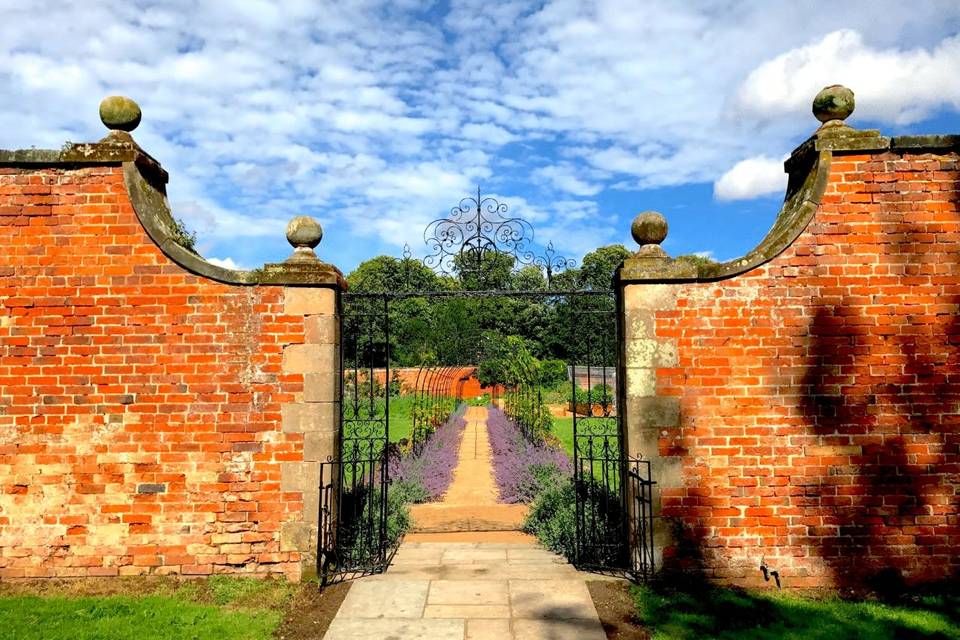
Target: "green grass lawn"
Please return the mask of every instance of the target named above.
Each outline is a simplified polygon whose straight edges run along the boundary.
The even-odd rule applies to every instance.
[[[413,424],[413,420],[412,413],[415,396],[411,394],[391,397],[389,405],[390,411],[390,442],[398,442],[402,439],[410,439],[412,434]]]
[[[66,592],[37,595],[5,591],[0,597],[0,637],[22,640],[126,640],[134,637],[140,640],[208,640],[228,638],[232,640],[259,640],[271,637],[282,620],[281,607],[291,598],[296,587],[280,580],[260,580],[216,576],[207,580],[162,584],[161,588],[143,590],[142,583],[130,582],[132,595],[76,595]]]
[[[676,590],[640,586],[632,589],[640,623],[649,629],[654,640],[714,639],[719,640],[845,640],[850,639],[879,640],[943,640],[960,638],[960,593],[947,591],[943,594],[920,597],[894,604],[833,599],[814,599],[774,592],[753,592],[730,589]]]
[[[413,412],[416,396],[412,394],[393,396],[389,400],[389,441],[395,443],[403,439],[410,439],[413,431]],[[372,410],[361,403],[363,415],[381,423],[381,428],[385,412],[385,400],[382,396],[377,398]],[[451,398],[446,398],[452,412],[455,401]]]
[[[553,432],[558,438],[562,444],[563,448],[570,457],[573,458],[573,416],[569,417],[553,417]]]
[[[398,442],[402,439],[411,437],[413,422],[412,412],[415,398],[413,394],[391,397],[389,403],[390,414],[389,419],[389,442]],[[377,420],[382,422],[385,412],[385,398],[381,397],[376,398],[372,412],[365,404],[361,403],[364,416],[371,416]]]
[[[389,442],[398,442],[402,439],[411,439],[413,428],[413,410],[415,398],[413,394],[404,395],[391,397],[389,402],[390,418],[389,428],[390,430]],[[448,398],[448,402],[455,404],[453,400]]]

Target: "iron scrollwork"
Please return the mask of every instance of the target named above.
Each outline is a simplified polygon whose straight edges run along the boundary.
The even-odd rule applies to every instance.
[[[555,273],[575,267],[575,261],[557,254],[552,242],[547,245],[543,253],[536,251],[533,226],[523,218],[507,216],[508,206],[491,196],[482,196],[479,187],[476,196],[464,197],[451,211],[449,217],[434,220],[424,230],[424,240],[428,252],[421,263],[443,275],[480,275],[489,265],[489,256],[508,255],[519,265],[535,266],[545,271],[548,287]],[[408,248],[404,253],[405,258],[409,257]]]

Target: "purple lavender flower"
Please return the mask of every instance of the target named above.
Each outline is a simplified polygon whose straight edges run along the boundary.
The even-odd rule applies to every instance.
[[[467,405],[461,405],[444,423],[428,436],[419,452],[415,456],[412,452],[406,455],[392,455],[387,463],[390,482],[400,482],[422,487],[426,493],[421,501],[435,501],[441,499],[452,481],[454,470],[458,462],[459,445],[466,422],[463,416]]]
[[[572,462],[563,450],[544,442],[532,443],[525,439],[516,424],[512,421],[499,409],[493,407],[489,409],[487,425],[493,456],[494,471],[502,502],[511,503],[529,503],[541,489],[541,481],[544,476],[551,474],[564,475],[568,476],[572,474]]]

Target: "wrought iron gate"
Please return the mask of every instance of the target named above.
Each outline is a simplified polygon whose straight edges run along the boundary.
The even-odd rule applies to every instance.
[[[574,482],[576,497],[576,564],[583,569],[627,574],[642,579],[653,573],[652,537],[652,483],[649,462],[628,458],[624,440],[623,411],[619,399],[625,397],[619,359],[621,355],[616,299],[611,295],[574,296],[572,320],[578,340],[570,368],[572,407],[574,418]]]
[[[539,257],[527,244],[533,229],[523,220],[505,217],[506,206],[478,194],[455,207],[450,218],[431,223],[424,238],[430,251],[420,264],[443,275],[458,274],[464,290],[348,293],[340,295],[340,395],[341,407],[339,456],[321,464],[321,499],[318,561],[322,584],[385,570],[396,543],[388,517],[391,447],[390,441],[391,353],[391,303],[404,298],[503,296],[532,296],[568,315],[571,331],[561,348],[567,355],[573,418],[573,481],[576,498],[576,564],[585,569],[624,573],[643,579],[653,571],[650,463],[627,457],[618,398],[624,397],[620,363],[621,350],[614,292],[586,290],[554,290],[552,276],[574,265],[570,260],[555,255],[551,245]],[[498,288],[497,275],[484,271],[491,254],[506,253],[518,263],[546,271],[546,286],[538,290],[513,291]],[[439,361],[421,369],[416,382],[417,406],[438,402],[460,362]],[[411,446],[415,449],[431,429],[427,421],[434,411],[415,411]],[[410,253],[406,250],[402,266],[411,263]]]
[[[322,585],[352,577],[382,572],[388,564],[391,544],[387,508],[389,477],[389,337],[390,327],[387,299],[342,294],[339,303],[341,317],[339,398],[341,403],[338,456],[322,463],[320,469],[321,507],[318,540],[318,567]]]

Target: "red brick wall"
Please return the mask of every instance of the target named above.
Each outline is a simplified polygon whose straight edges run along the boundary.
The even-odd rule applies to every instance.
[[[957,156],[884,154],[834,156],[826,193],[813,221],[794,244],[771,262],[740,277],[717,283],[680,286],[676,309],[657,311],[657,337],[677,341],[678,367],[657,370],[657,395],[681,398],[681,428],[661,432],[660,455],[682,457],[682,488],[663,490],[663,514],[679,521],[675,547],[666,550],[668,565],[697,566],[715,577],[741,583],[761,581],[760,560],[779,571],[786,586],[873,584],[943,578],[960,572],[960,217],[958,210],[960,171]]]
[[[418,390],[422,391],[436,388],[440,394],[465,399],[477,398],[485,392],[475,374],[476,367],[462,367],[437,368],[425,367],[399,367],[390,370],[390,375],[395,383],[398,379],[401,386],[402,393],[413,393]],[[374,369],[374,378],[381,384],[386,384],[386,369]]]
[[[282,315],[282,287],[225,286],[187,273],[164,257],[140,226],[126,194],[120,166],[66,170],[0,169],[0,233],[5,241],[0,257],[0,578],[47,576],[100,576],[148,573],[275,572],[299,575],[298,553],[280,552],[280,524],[300,515],[302,494],[280,492],[280,462],[302,460],[302,435],[280,431],[280,405],[302,389],[302,375],[280,375],[283,344],[304,341],[303,318]]]

